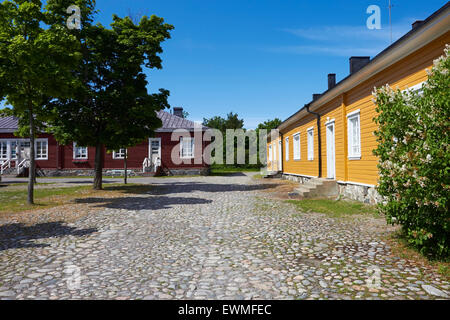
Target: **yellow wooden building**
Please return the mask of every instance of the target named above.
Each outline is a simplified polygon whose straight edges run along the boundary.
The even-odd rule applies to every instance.
[[[372,59],[368,57],[350,57],[350,75],[336,84],[334,73],[328,75],[328,90],[322,94],[313,96],[313,100],[284,121],[278,128],[280,134],[279,138],[268,141],[268,171],[281,171],[284,177],[302,182],[311,178],[321,177],[337,180],[340,192],[352,198],[369,202],[376,202],[376,193],[373,189],[378,183],[377,157],[373,155],[373,150],[376,146],[376,138],[374,134],[377,126],[373,120],[376,114],[372,93],[375,87],[380,87],[386,84],[402,90],[408,88],[420,88],[423,82],[427,80],[427,69],[431,69],[434,60],[443,54],[446,44],[450,44],[450,7],[448,3],[424,21],[416,21],[408,33]]]

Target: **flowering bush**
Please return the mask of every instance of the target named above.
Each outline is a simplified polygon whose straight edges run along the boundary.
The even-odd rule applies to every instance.
[[[449,208],[450,180],[450,84],[449,70],[450,62],[449,56],[450,46],[447,45],[443,56],[436,60],[427,80],[423,85],[421,90],[394,90],[387,85],[374,91],[377,114],[375,120],[379,129],[375,132],[379,146],[374,152],[380,159],[378,167],[380,174],[378,192],[386,199],[379,207],[391,224],[400,224],[407,240],[424,254],[439,258],[448,258],[450,251],[450,212]]]

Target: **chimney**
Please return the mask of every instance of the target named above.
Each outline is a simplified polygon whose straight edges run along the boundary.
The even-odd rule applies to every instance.
[[[321,97],[322,94],[313,94],[313,101],[314,101]]]
[[[183,113],[183,108],[181,107],[173,107],[173,115],[183,118],[184,118]]]
[[[412,23],[412,29],[414,29],[418,27],[423,24],[424,21],[422,20],[416,20],[416,21]]]
[[[331,73],[329,74],[328,75],[328,90],[332,89],[336,84],[336,74]]]
[[[349,58],[350,66],[350,74],[351,74],[355,73],[361,69],[370,62],[370,57],[368,56],[354,56]]]

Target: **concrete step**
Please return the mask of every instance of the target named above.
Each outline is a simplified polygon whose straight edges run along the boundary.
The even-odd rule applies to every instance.
[[[290,198],[296,196],[302,198],[325,197],[330,197],[338,195],[338,186],[336,180],[326,179],[321,179],[313,178],[304,184],[300,184],[293,192],[289,194]]]

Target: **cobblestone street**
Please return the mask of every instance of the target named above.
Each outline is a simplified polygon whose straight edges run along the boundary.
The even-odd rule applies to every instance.
[[[0,223],[0,299],[449,299],[450,284],[438,274],[415,263],[393,255],[388,244],[384,241],[388,228],[383,219],[368,217],[349,219],[330,218],[322,214],[300,213],[289,203],[267,197],[267,192],[275,183],[255,179],[243,174],[230,177],[204,177],[148,179],[155,187],[150,193],[134,195],[98,204],[102,209],[73,223],[48,222],[29,226],[18,223]],[[81,199],[87,202],[96,199]]]

